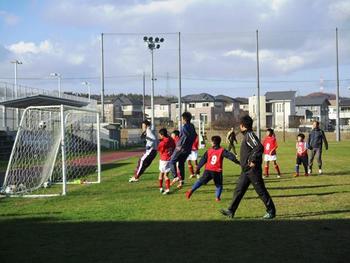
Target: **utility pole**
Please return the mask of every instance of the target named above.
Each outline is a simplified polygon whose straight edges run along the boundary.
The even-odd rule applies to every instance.
[[[340,128],[340,113],[339,94],[339,65],[338,46],[338,28],[336,28],[336,67],[337,81],[336,100],[336,140],[337,142],[341,141]]]
[[[101,114],[102,122],[106,121],[105,120],[104,103],[104,91],[105,93],[104,86],[104,41],[103,43],[104,37],[103,39],[104,35],[105,34],[101,33]]]
[[[145,76],[145,72],[143,72],[143,119],[144,121],[146,117],[145,110],[145,87],[146,83]]]
[[[178,129],[180,130],[182,126],[181,116],[182,114],[182,98],[181,100],[182,92],[182,86],[181,79],[182,81],[181,70],[181,32],[178,32],[178,108],[179,119],[178,122]]]
[[[258,30],[256,30],[256,53],[257,63],[256,67],[257,71],[257,135],[259,139],[261,139],[261,135],[260,113],[260,78],[259,59],[259,37]]]

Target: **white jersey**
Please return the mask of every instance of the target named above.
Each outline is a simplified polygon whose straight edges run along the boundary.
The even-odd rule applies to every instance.
[[[155,150],[157,150],[158,142],[158,141],[154,133],[149,126],[146,130],[146,149],[151,149],[151,148]]]

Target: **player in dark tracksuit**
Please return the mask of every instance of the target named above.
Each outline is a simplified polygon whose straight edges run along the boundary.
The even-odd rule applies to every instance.
[[[188,112],[184,112],[182,115],[182,120],[183,126],[180,133],[180,140],[177,142],[175,150],[169,162],[169,166],[172,174],[174,178],[172,185],[178,181],[180,181],[178,188],[182,187],[185,177],[185,163],[188,157],[191,152],[193,143],[197,135],[194,125],[191,123],[192,115]],[[177,173],[177,166],[179,170],[179,176]]]
[[[213,179],[216,187],[216,201],[221,201],[221,195],[223,188],[223,159],[226,158],[238,164],[239,162],[234,154],[225,149],[220,146],[221,140],[220,136],[212,136],[212,148],[208,149],[200,160],[199,164],[196,169],[198,175],[201,167],[205,165],[205,170],[202,176],[192,187],[192,189],[186,192],[186,197],[189,199],[194,192],[204,184],[206,184]]]
[[[266,188],[262,176],[262,161],[263,147],[259,140],[252,130],[253,121],[249,115],[247,115],[240,118],[240,129],[244,136],[241,146],[240,153],[241,174],[237,182],[236,187],[233,193],[233,199],[227,210],[223,209],[221,211],[222,214],[229,217],[233,217],[240,203],[250,184],[252,184],[255,190],[264,204],[267,212],[264,217],[266,219],[271,219],[275,217],[276,211],[274,204]]]
[[[315,156],[317,155],[317,160],[319,169],[319,173],[321,176],[322,172],[322,150],[323,142],[325,145],[325,149],[328,150],[328,143],[325,134],[323,130],[319,128],[319,122],[314,120],[313,124],[313,128],[309,135],[308,142],[308,146],[311,153],[310,155],[309,164],[309,169],[308,173],[311,174],[312,172],[313,161]]]

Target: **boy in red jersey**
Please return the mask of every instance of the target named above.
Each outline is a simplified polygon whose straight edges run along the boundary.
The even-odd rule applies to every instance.
[[[175,144],[173,139],[169,136],[167,130],[163,128],[159,130],[159,135],[160,141],[158,147],[158,151],[160,155],[159,168],[160,172],[159,177],[159,181],[160,193],[167,194],[170,192],[170,180],[168,177],[168,173],[170,172],[170,168],[167,168],[168,164],[168,163],[175,148]],[[165,179],[165,190],[164,192],[163,186],[163,182]]]
[[[188,166],[190,174],[190,179],[196,176],[199,178],[199,171],[195,171],[197,172],[195,173],[192,163],[193,160],[195,164],[195,166],[198,166],[198,160],[197,162],[198,157],[199,141],[199,136],[197,135],[194,142],[192,146],[191,154],[189,155],[187,159],[188,163]]]
[[[299,165],[303,164],[305,173],[304,175],[306,176],[310,175],[308,173],[308,152],[307,154],[308,147],[307,143],[304,141],[305,137],[305,135],[301,133],[297,135],[296,151],[297,149],[296,160],[295,173],[294,177],[298,177],[299,175]]]
[[[240,164],[235,155],[220,146],[221,140],[221,136],[212,136],[212,148],[208,149],[208,150],[203,156],[200,161],[196,171],[199,171],[201,167],[205,165],[205,170],[201,178],[193,185],[191,189],[186,192],[187,199],[190,199],[191,195],[199,188],[204,184],[207,184],[213,178],[216,188],[216,201],[221,201],[221,195],[223,187],[223,174],[222,176],[223,168],[223,159],[226,158],[237,164]]]
[[[264,178],[268,177],[269,175],[269,165],[270,161],[274,163],[274,167],[277,172],[277,178],[280,178],[281,174],[280,169],[277,163],[277,159],[276,150],[278,147],[277,141],[273,129],[269,128],[267,131],[266,136],[263,141],[264,153],[264,159],[265,163],[264,168]]]

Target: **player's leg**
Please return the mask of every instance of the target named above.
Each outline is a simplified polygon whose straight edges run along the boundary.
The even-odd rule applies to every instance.
[[[169,174],[169,172],[165,172],[164,174],[165,186],[165,190],[163,194],[169,194],[170,190],[170,180],[168,176]]]
[[[279,166],[277,162],[277,160],[272,161],[274,162],[274,167],[277,173],[277,177],[280,178],[281,174]]]
[[[322,173],[322,148],[318,148],[320,149],[317,149],[317,159],[319,171],[319,175],[323,174]]]
[[[151,164],[157,154],[157,151],[152,149],[153,150],[147,150],[141,158],[139,159],[138,164],[133,177],[129,179],[129,182],[137,182],[141,176],[145,171]]]
[[[179,180],[178,165],[178,160],[180,153],[181,152],[175,151],[174,152],[171,157],[171,158],[168,163],[168,168],[169,168],[174,179],[173,182]]]
[[[250,180],[256,192],[265,205],[267,214],[263,218],[270,219],[275,218],[276,212],[275,206],[271,197],[265,186],[264,181],[262,178],[261,173],[262,173],[261,169],[258,169],[254,168],[249,171],[248,176],[249,180]]]
[[[189,199],[194,192],[204,184],[207,184],[212,178],[212,177],[211,173],[206,170],[205,170],[201,178],[194,183],[191,189],[186,192],[186,197]]]
[[[234,142],[232,144],[232,149],[234,154],[237,155],[237,154]]]
[[[230,141],[227,149],[227,151],[231,152],[230,151],[232,150],[233,146],[231,142]]]
[[[163,193],[163,183],[164,173],[162,172],[160,172],[159,177],[159,185],[160,193]]]
[[[312,149],[311,152],[309,162],[309,167],[308,174],[311,174],[312,172],[313,161],[316,153],[315,149]]]
[[[221,213],[226,216],[233,217],[240,203],[250,184],[250,181],[247,176],[246,173],[242,172],[236,183],[236,187],[233,193],[233,198],[227,210],[221,210]]]
[[[298,156],[296,159],[295,172],[294,177],[298,177],[299,175],[299,167],[302,162],[301,159],[302,158]]]
[[[198,180],[200,177],[200,172],[199,170],[197,174],[196,172],[196,176]],[[198,165],[198,160],[197,159],[193,162],[195,162],[195,166],[197,169]]]
[[[308,156],[304,156],[303,158],[302,156],[302,162],[304,169],[305,173],[305,177],[306,176],[310,175],[308,173]]]
[[[180,183],[178,187],[182,187],[183,183],[184,185],[185,175],[185,163],[188,157],[189,153],[181,153],[178,158],[178,166],[180,174]]]
[[[269,175],[269,163],[270,161],[268,159],[269,155],[265,155],[264,170],[264,177],[268,177]]]
[[[192,178],[196,175],[194,175],[194,170],[191,159],[189,158],[187,162],[190,175],[189,179],[190,178]],[[190,156],[191,158],[191,155]]]
[[[217,173],[213,174],[213,177],[216,188],[216,202],[221,201],[221,196],[223,188],[223,177],[222,173]]]

